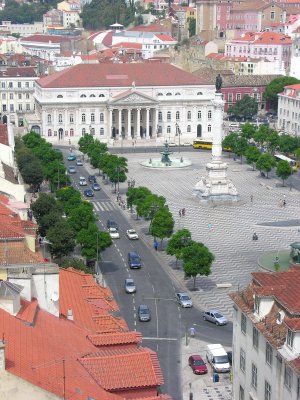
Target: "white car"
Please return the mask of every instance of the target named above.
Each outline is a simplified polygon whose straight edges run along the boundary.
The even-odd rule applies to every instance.
[[[169,142],[168,145],[170,147],[175,147],[178,145],[174,142]]]
[[[120,235],[117,229],[115,228],[111,228],[113,227],[109,228],[109,233],[112,239],[119,239],[120,237]]]
[[[192,143],[188,142],[184,142],[183,145],[183,147],[188,147],[192,145]]]
[[[126,232],[128,238],[132,240],[136,240],[140,238],[139,237],[137,233],[134,229],[128,229]]]
[[[80,177],[79,180],[79,185],[82,186],[87,186],[87,182],[85,178],[84,177]]]
[[[77,159],[76,161],[76,165],[79,166],[83,166],[83,161],[81,159]]]

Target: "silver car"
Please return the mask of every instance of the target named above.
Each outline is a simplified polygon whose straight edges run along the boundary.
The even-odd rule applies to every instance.
[[[125,289],[126,293],[135,293],[136,291],[136,286],[133,279],[130,278],[126,278],[125,281]]]
[[[187,293],[177,293],[176,296],[176,298],[178,302],[181,306],[181,307],[185,308],[189,308],[193,306],[192,300],[191,299],[188,295]]]
[[[141,322],[146,322],[151,320],[151,315],[149,307],[146,305],[140,305],[138,308],[138,317]]]
[[[212,322],[216,324],[217,325],[226,325],[228,322],[226,318],[219,312],[216,310],[208,310],[210,311],[206,311],[203,316],[203,320]]]

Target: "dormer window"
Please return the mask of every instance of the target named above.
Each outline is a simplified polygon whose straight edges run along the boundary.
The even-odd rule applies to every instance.
[[[254,302],[254,313],[255,311],[258,315],[259,314],[260,308],[260,299],[259,297],[255,295]]]
[[[171,96],[172,95],[169,91],[166,95],[167,96]]]
[[[294,336],[294,332],[290,329],[288,329],[286,340],[286,342],[287,346],[291,348],[291,349],[293,348]]]
[[[158,93],[157,96],[163,96],[163,93]]]
[[[202,92],[198,92],[197,95],[200,96],[198,95],[203,95],[203,93]]]
[[[57,98],[63,98],[63,95],[57,95]]]
[[[79,97],[84,98],[87,96],[83,94]]]

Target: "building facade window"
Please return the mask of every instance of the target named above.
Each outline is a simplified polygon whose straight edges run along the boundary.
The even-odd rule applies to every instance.
[[[86,121],[86,116],[87,115],[83,114],[82,113],[81,118],[82,123],[85,123]]]
[[[72,114],[70,114],[69,118],[69,122],[72,123],[74,123],[74,115]]]
[[[162,122],[162,112],[159,112],[158,115],[158,121]]]
[[[86,133],[86,129],[84,127],[82,130],[82,135],[83,137]]]
[[[243,372],[245,372],[245,367],[246,363],[245,356],[246,358],[245,352],[241,347],[240,352],[240,370]]]
[[[104,114],[102,113],[100,113],[100,122],[104,122]]]
[[[191,118],[191,111],[188,111],[187,114],[187,120],[189,120],[190,122]]]
[[[167,126],[167,133],[171,133],[171,126]]]
[[[253,334],[252,338],[253,346],[257,351],[259,344],[259,333],[258,328],[257,330],[254,326],[253,328]]]
[[[51,129],[48,129],[48,137],[52,136],[52,132]]]
[[[211,127],[212,129],[211,125],[208,125],[208,132],[211,132]]]
[[[211,119],[212,117],[212,113],[210,109],[208,112],[208,119]]]
[[[257,369],[256,365],[252,363],[252,371],[251,380],[251,384],[254,389],[257,389]]]
[[[291,390],[292,384],[292,369],[286,365],[285,367],[284,376],[284,384],[289,391]]]
[[[91,123],[94,123],[95,121],[95,115],[93,112],[91,115]]]
[[[266,380],[265,381],[265,387],[264,396],[264,400],[271,400],[271,387],[270,383]]]
[[[51,114],[48,114],[47,117],[47,123],[51,123],[52,119]]]
[[[241,332],[245,334],[246,334],[247,324],[247,319],[245,315],[245,314],[242,313],[241,316]]]
[[[191,131],[191,125],[187,125],[187,133],[190,133]]]
[[[58,122],[61,123],[63,122],[63,118],[62,114],[59,114],[58,117]]]
[[[198,120],[200,120],[202,116],[200,109],[197,114]]]
[[[104,128],[100,128],[100,135],[104,135]]]
[[[169,110],[167,113],[167,121],[171,121],[171,113]]]
[[[74,130],[72,127],[70,130],[70,136],[74,136]]]
[[[237,93],[236,95],[236,99],[237,101],[241,100],[241,93]]]
[[[266,363],[271,366],[272,366],[273,350],[271,346],[267,341],[266,344]]]
[[[179,120],[180,118],[180,112],[178,111],[176,111],[176,120]]]
[[[286,341],[287,346],[291,348],[291,349],[293,348],[294,336],[294,332],[292,330],[288,329]]]
[[[228,102],[232,103],[233,101],[233,93],[228,93]]]

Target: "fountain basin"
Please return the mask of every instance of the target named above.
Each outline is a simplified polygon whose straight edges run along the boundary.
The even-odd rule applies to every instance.
[[[155,159],[150,159],[146,161],[141,162],[140,164],[145,167],[147,168],[160,169],[173,169],[184,168],[192,165],[192,162],[188,159],[180,158],[173,158],[168,162],[163,162],[159,159],[153,158]]]

